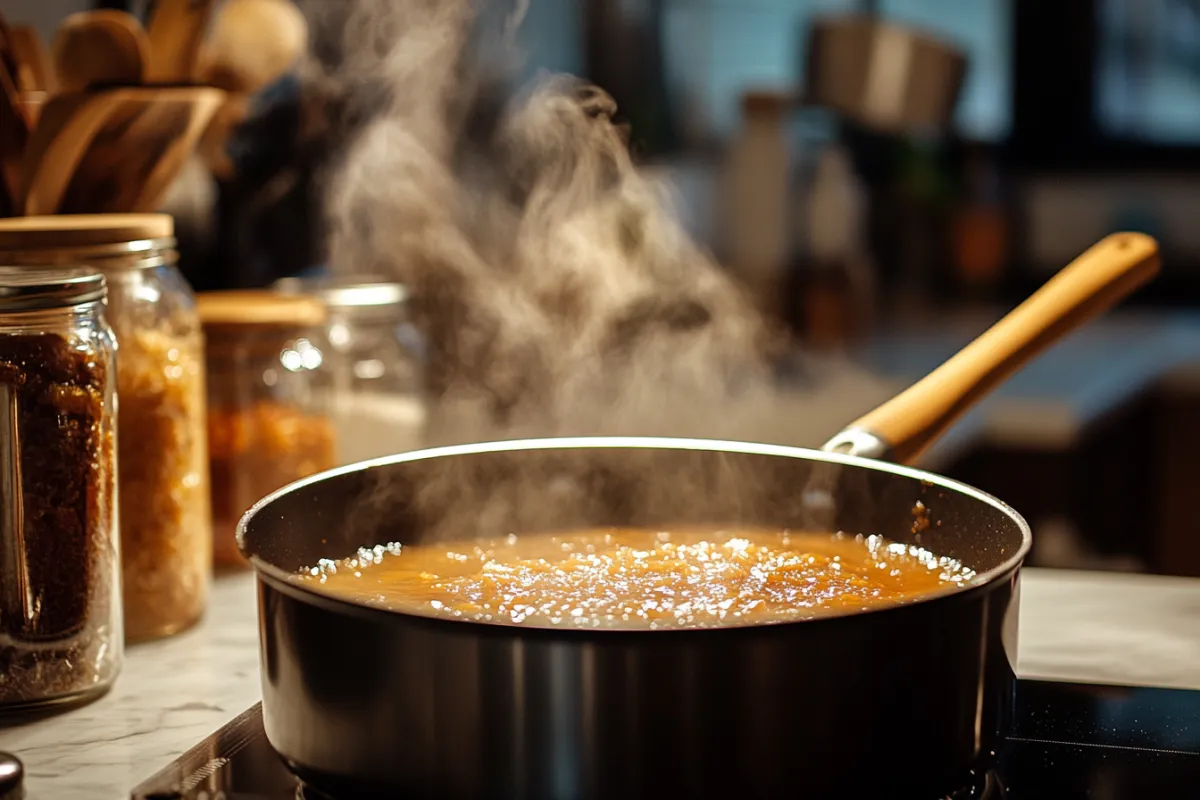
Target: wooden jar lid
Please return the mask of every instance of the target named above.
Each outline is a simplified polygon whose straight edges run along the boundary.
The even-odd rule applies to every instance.
[[[197,307],[203,326],[210,327],[259,326],[268,327],[309,327],[323,324],[327,315],[326,306],[318,298],[302,295],[290,295],[264,290],[231,290],[200,293],[197,297]]]
[[[0,250],[32,250],[100,246],[147,240],[171,239],[174,235],[174,219],[168,214],[95,214],[91,215],[50,215],[0,219]]]

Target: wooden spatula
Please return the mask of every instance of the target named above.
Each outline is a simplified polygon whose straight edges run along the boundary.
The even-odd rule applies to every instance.
[[[190,83],[196,79],[201,45],[205,35],[215,0],[156,0],[147,29],[150,45],[150,61],[145,80],[156,83]]]

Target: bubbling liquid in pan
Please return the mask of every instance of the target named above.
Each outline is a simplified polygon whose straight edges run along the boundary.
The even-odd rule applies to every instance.
[[[951,558],[939,557],[916,546],[889,542],[881,537],[754,530],[678,530],[600,529],[586,531],[376,547],[338,561],[324,561],[293,578],[327,595],[397,611],[489,623],[600,628],[686,628],[788,622],[897,604],[970,581],[976,573]]]

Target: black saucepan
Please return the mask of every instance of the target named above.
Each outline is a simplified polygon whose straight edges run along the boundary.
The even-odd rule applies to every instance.
[[[922,382],[841,433],[821,452],[757,444],[669,439],[565,439],[477,444],[411,453],[328,472],[287,487],[257,504],[240,523],[239,542],[258,574],[264,722],[268,739],[299,777],[335,797],[442,798],[940,798],[978,779],[1007,728],[1014,680],[1020,565],[1030,546],[1030,531],[1016,511],[978,490],[936,475],[877,459],[911,460],[976,398],[1057,336],[1120,298],[1155,273],[1157,246],[1145,236],[1121,233],[1096,245],[995,327]],[[299,569],[385,542],[415,543],[449,529],[488,535],[593,526],[661,526],[682,524],[819,528],[877,534],[959,559],[979,573],[971,584],[897,607],[785,624],[685,630],[624,630],[496,625],[398,613],[325,597],[288,579]]]

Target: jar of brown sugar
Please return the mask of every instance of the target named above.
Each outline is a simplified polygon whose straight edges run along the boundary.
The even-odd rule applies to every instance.
[[[257,500],[298,479],[333,467],[336,462],[336,435],[331,413],[333,384],[324,332],[326,306],[314,297],[286,295],[269,291],[202,292],[198,302],[207,342],[208,427],[213,529],[214,559],[219,565],[240,566],[245,563],[236,547],[235,531],[238,520]]]
[[[98,272],[83,270],[33,270],[0,267],[0,710],[22,710],[101,695],[115,680],[122,660],[123,646],[120,587],[114,405],[114,339],[104,315],[105,280]]]
[[[120,348],[117,368],[120,507],[125,633],[130,641],[160,638],[187,628],[203,616],[211,577],[211,531],[206,449],[203,341],[193,293],[176,266],[173,220],[165,214],[68,215],[0,220],[0,262],[32,267],[81,263],[102,271],[108,282],[108,317]]]

